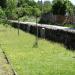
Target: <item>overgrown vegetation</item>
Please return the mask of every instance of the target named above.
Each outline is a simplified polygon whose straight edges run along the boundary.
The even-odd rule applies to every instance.
[[[0,23],[5,23],[6,19],[6,15],[4,11],[3,11],[1,7],[0,8]]]
[[[58,1],[54,3],[52,7],[52,11],[54,15],[65,15],[66,13],[66,8],[67,10],[65,2]]]

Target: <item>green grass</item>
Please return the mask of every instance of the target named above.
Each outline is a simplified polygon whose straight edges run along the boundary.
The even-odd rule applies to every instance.
[[[18,75],[75,75],[75,59],[71,57],[74,57],[75,56],[75,52],[73,52],[64,48],[64,46],[57,43],[52,42],[41,39],[39,39],[39,46],[38,48],[34,48],[33,45],[35,41],[35,36],[32,35],[24,32],[20,30],[20,36],[17,35],[17,29],[11,28],[10,30],[10,27],[5,28],[4,26],[0,25],[0,43],[3,45],[1,45],[3,49],[6,53],[6,54],[8,57],[10,61]],[[2,30],[4,31],[1,31]]]
[[[64,27],[68,27],[75,28],[75,25],[73,24],[65,24]]]

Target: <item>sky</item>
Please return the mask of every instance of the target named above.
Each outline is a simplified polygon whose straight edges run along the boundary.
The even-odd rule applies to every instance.
[[[71,1],[75,6],[75,0],[68,0]],[[43,1],[53,1],[51,0],[42,0]],[[38,0],[34,0],[37,1],[38,1]],[[39,0],[40,2],[41,0]]]

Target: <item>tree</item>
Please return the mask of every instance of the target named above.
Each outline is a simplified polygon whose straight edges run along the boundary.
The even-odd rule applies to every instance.
[[[39,9],[42,10],[42,7],[43,5],[41,1],[38,1],[37,4]]]
[[[5,23],[6,21],[6,17],[5,13],[0,6],[0,23]]]
[[[66,13],[66,8],[67,10],[65,3],[59,0],[58,0],[55,2],[54,3],[52,6],[52,10],[53,14],[58,15],[65,15]]]
[[[69,15],[73,15],[74,13],[73,8],[74,10],[74,6],[69,0],[65,0],[66,7],[67,7],[66,11]]]
[[[40,16],[41,12],[39,8],[35,7],[34,9],[33,7],[32,14],[33,16],[38,17]]]
[[[33,6],[31,7],[36,6],[36,2],[33,0],[18,0],[18,2],[17,6],[20,7],[22,7]]]
[[[34,9],[38,7],[36,2],[33,0],[18,0],[18,5],[17,5],[20,12],[21,14],[22,12],[22,15],[20,14],[22,18],[25,14],[25,16],[28,15],[30,16],[35,14],[32,12],[36,10]],[[22,11],[21,12],[21,10],[22,10]],[[32,13],[33,13],[33,14],[32,15]]]
[[[17,6],[19,7],[23,7],[28,5],[27,2],[28,1],[29,3],[29,0],[18,0],[18,2]]]
[[[43,5],[43,12],[46,13],[50,11],[51,9],[51,5],[50,1],[45,1]]]
[[[75,17],[75,5],[73,8],[73,14]]]
[[[13,19],[17,18],[16,12],[17,4],[17,0],[7,0],[7,7],[5,11],[7,16],[9,19]]]
[[[5,13],[2,9],[1,7],[0,10],[0,19],[4,19],[5,17]]]
[[[6,8],[6,1],[8,0],[0,0],[0,5],[2,8]]]
[[[52,3],[53,5],[59,1],[63,3],[64,3],[65,0],[53,0]]]
[[[57,3],[60,2],[62,3],[60,4],[65,4],[63,5],[67,8],[65,10],[67,11],[65,12],[69,14],[67,15],[73,15],[74,14],[73,7],[74,9],[74,5],[70,2],[72,1],[66,0],[53,0],[52,4],[54,4],[52,6]],[[60,7],[58,8],[62,9],[60,6],[62,5],[58,6]],[[59,9],[57,8],[55,8],[57,9]],[[60,10],[58,10],[58,11],[59,11]]]

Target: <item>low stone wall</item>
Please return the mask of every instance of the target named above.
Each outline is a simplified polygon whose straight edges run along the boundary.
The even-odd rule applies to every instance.
[[[40,35],[43,34],[41,32],[43,28],[43,26],[39,25],[38,26],[38,36],[42,38],[46,38],[44,39],[49,40],[56,42],[63,43],[64,44],[66,48],[73,50],[75,49],[75,32],[67,31],[60,29],[56,29],[45,27],[44,30],[45,34],[44,32],[44,37]],[[37,29],[36,25],[30,24],[28,24],[20,23],[20,29],[21,29],[26,32],[28,32],[32,34],[36,35],[37,31]],[[18,28],[18,23],[16,22],[11,22],[14,24],[12,26],[16,28]]]

